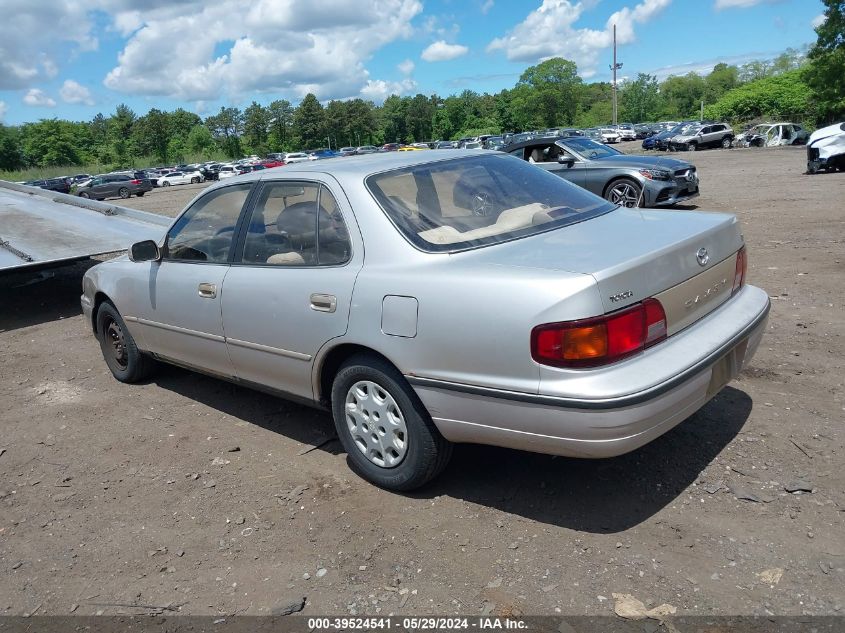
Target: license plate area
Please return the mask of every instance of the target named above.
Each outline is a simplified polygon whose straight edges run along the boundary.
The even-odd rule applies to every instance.
[[[711,377],[707,391],[707,399],[711,398],[722,389],[734,378],[738,375],[742,368],[748,345],[748,339],[745,339],[723,356],[712,366],[711,373]]]

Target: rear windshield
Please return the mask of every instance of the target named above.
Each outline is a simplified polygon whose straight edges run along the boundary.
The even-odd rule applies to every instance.
[[[502,154],[464,157],[408,167],[373,175],[366,179],[366,185],[389,217],[405,237],[420,249],[432,252],[448,252],[503,242],[547,231],[607,213],[617,207],[603,199],[546,171],[517,158]]]

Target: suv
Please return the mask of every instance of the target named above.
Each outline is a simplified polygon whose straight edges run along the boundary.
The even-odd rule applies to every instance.
[[[126,199],[134,195],[140,197],[152,190],[151,181],[145,178],[136,178],[123,174],[108,174],[94,177],[92,180],[78,188],[77,195],[84,198],[103,200],[108,197],[118,197]]]
[[[732,147],[734,136],[732,128],[723,122],[714,124],[705,124],[691,128],[684,132],[672,138],[669,144],[669,149],[679,151],[692,151],[708,147],[721,147],[725,149]]]

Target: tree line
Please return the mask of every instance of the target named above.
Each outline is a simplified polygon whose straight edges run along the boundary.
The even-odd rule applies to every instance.
[[[225,107],[205,118],[181,108],[168,112],[154,108],[140,117],[126,105],[119,105],[109,117],[99,114],[87,122],[47,119],[14,127],[0,126],[0,169],[93,164],[126,167],[144,162],[175,163],[191,156],[236,158],[248,154],[373,144],[424,141],[564,126],[591,127],[610,124],[612,85],[606,82],[585,83],[578,75],[575,62],[554,57],[524,71],[513,88],[490,94],[467,90],[444,98],[438,95],[390,96],[380,105],[363,99],[333,100],[324,105],[311,93],[296,106],[284,98],[265,105],[253,101],[247,108]],[[755,61],[739,66],[718,63],[706,77],[692,72],[660,81],[654,76],[642,73],[619,87],[619,121],[635,122],[699,118],[703,101],[705,117],[735,122],[764,117],[785,118],[811,125],[829,121],[845,114],[845,0],[825,0],[827,20],[817,29],[818,41],[806,54],[790,49],[773,60]]]

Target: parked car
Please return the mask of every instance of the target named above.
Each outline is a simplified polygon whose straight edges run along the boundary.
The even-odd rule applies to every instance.
[[[338,152],[340,156],[344,157],[353,155],[357,152],[355,147],[347,146],[349,147],[344,147],[340,148]]]
[[[354,152],[359,155],[362,154],[367,154],[374,153],[378,152],[378,148],[371,145],[366,145],[362,146],[358,146]]]
[[[159,359],[282,394],[331,411],[339,439],[355,472],[385,489],[408,490],[425,484],[445,468],[454,442],[481,443],[559,455],[604,458],[634,450],[666,432],[697,411],[747,365],[761,341],[770,307],[767,292],[745,284],[746,254],[739,223],[732,214],[624,209],[512,156],[479,150],[380,154],[353,161],[309,164],[212,186],[189,204],[160,241],[134,243],[128,254],[96,265],[83,275],[83,316],[98,338],[106,364],[117,380],[130,383],[147,379]]]
[[[801,125],[792,123],[768,123],[756,125],[736,136],[735,143],[741,147],[770,147],[786,145],[796,145],[805,144],[809,138],[809,134]]]
[[[71,177],[71,184],[75,184],[89,180],[93,178],[93,176],[89,174],[77,174]]]
[[[845,122],[818,129],[810,135],[807,145],[807,173],[814,174],[821,170],[832,172],[836,170],[845,171]]]
[[[52,178],[48,179],[27,181],[22,183],[29,186],[41,188],[47,190],[68,194],[71,190],[71,186],[67,179],[61,178]]]
[[[690,129],[702,125],[697,122],[682,122],[650,138],[654,139],[652,146],[653,149],[666,151],[669,150],[669,146],[672,139],[677,136],[683,134]],[[642,148],[647,149],[644,142]]]
[[[166,174],[158,179],[158,185],[162,187],[183,184],[196,184],[204,181],[204,177],[202,173],[198,171],[174,171]]]
[[[459,146],[456,141],[440,141],[435,144],[435,149],[455,149]]]
[[[310,159],[307,153],[301,152],[290,152],[285,155],[284,163],[291,164],[301,162],[306,162]]]
[[[723,122],[718,124],[709,124],[693,127],[673,137],[669,142],[669,149],[679,151],[695,151],[699,149],[718,147],[725,149],[732,148],[734,136],[732,128]]]
[[[485,149],[494,150],[503,150],[506,144],[502,136],[491,136],[485,140],[483,145]]]
[[[512,155],[535,164],[618,205],[629,207],[640,206],[648,207],[667,206],[685,202],[699,195],[699,182],[696,167],[687,162],[670,158],[629,155],[589,139],[580,137],[555,139],[537,139],[507,147],[507,151]]]
[[[620,134],[615,128],[611,128],[600,128],[599,132],[602,138],[602,142],[606,144],[616,143],[620,141]]]
[[[396,151],[402,146],[398,143],[386,143],[381,147],[381,151]]]
[[[618,125],[616,129],[619,135],[620,141],[627,141],[636,140],[637,136],[636,132],[633,125],[628,123]]]
[[[140,197],[152,190],[152,183],[147,178],[134,178],[125,174],[108,174],[95,177],[86,183],[80,184],[77,189],[76,194],[81,197],[98,200],[117,197],[127,199],[134,195]]]
[[[232,165],[222,165],[218,172],[218,180],[221,180],[233,177],[239,175],[237,169]]]

